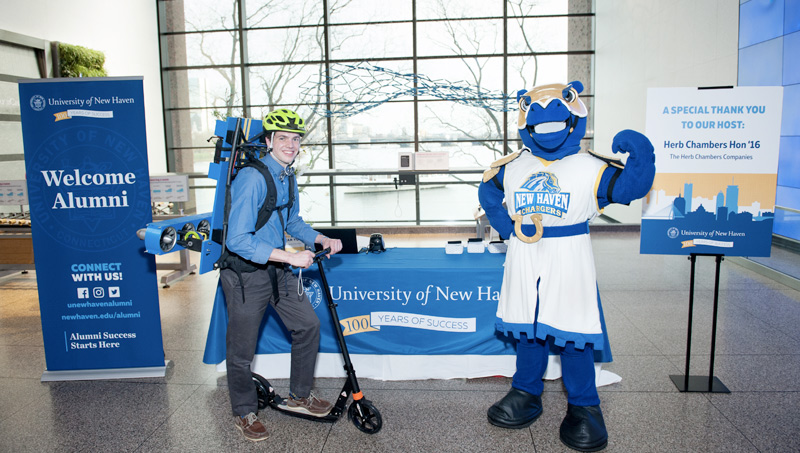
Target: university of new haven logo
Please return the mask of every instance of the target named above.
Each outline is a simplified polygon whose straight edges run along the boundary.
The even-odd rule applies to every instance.
[[[561,218],[565,215],[568,209],[569,205],[570,194],[561,192],[557,177],[553,174],[548,172],[538,172],[533,174],[521,185],[520,190],[514,193],[515,211],[519,214],[524,215],[540,213],[550,215]]]
[[[305,292],[313,308],[316,309],[319,305],[323,298],[321,285],[315,280],[307,277],[303,277],[302,282]]]
[[[30,104],[31,108],[35,111],[43,111],[46,106],[46,102],[44,97],[40,95],[36,95],[32,96],[30,100]]]

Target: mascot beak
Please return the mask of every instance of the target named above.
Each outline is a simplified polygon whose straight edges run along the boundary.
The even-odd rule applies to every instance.
[[[557,100],[567,107],[571,114],[582,119],[588,115],[588,110],[578,95],[583,89],[583,85],[578,82],[574,82],[568,85],[560,84],[543,85],[524,93],[518,93],[519,110],[518,121],[518,129],[522,129],[528,127],[527,120],[527,114],[534,102],[544,109],[552,102]],[[541,133],[555,132],[545,129],[534,132]]]

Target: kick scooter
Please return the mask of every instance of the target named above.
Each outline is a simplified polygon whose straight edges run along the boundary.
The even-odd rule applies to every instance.
[[[291,411],[286,408],[286,400],[278,395],[267,379],[255,373],[252,374],[258,396],[258,406],[260,410],[269,407],[289,415],[295,416],[321,422],[334,422],[339,419],[350,396],[354,399],[348,408],[348,417],[359,430],[368,434],[376,434],[382,427],[382,418],[380,413],[374,405],[364,397],[360,389],[341,328],[337,310],[332,298],[322,262],[325,255],[329,253],[331,249],[326,249],[316,253],[314,260],[318,265],[320,278],[324,289],[330,314],[342,353],[347,378],[335,404],[328,414],[320,417]]]

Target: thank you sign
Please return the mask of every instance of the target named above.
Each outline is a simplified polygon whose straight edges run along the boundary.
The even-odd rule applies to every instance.
[[[143,103],[143,83],[141,78],[69,79],[20,80],[19,86],[28,193],[32,224],[32,232],[47,369],[46,375],[66,370],[135,369],[164,367],[164,361],[154,257],[144,252],[144,245],[135,232],[152,221]]]
[[[735,87],[724,89],[669,88],[652,88],[648,90],[647,113],[647,134],[655,147],[657,172],[652,189],[644,201],[641,234],[641,252],[660,254],[715,254],[733,256],[769,256],[772,239],[782,110],[782,87]]]

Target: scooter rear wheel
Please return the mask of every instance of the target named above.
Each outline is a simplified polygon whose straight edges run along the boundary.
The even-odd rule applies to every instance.
[[[382,427],[382,416],[375,406],[369,400],[363,399],[359,401],[353,401],[349,407],[348,412],[348,417],[359,430],[368,434],[376,434]]]

